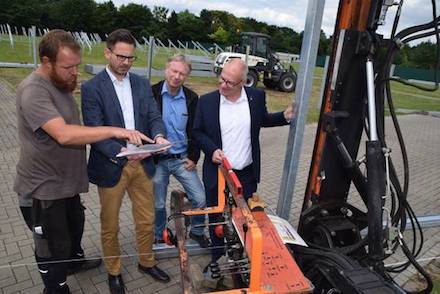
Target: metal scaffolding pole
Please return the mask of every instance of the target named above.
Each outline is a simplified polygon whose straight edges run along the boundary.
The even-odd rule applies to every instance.
[[[148,62],[147,73],[147,78],[151,80],[151,76],[153,59],[154,44],[155,44],[154,38],[155,37],[151,36],[149,38],[149,46],[147,58]]]
[[[310,0],[308,3],[303,41],[300,55],[301,59],[298,80],[296,88],[295,99],[296,106],[295,115],[290,124],[290,127],[281,183],[280,188],[280,192],[277,207],[277,215],[288,220],[290,213],[291,206],[296,179],[299,159],[303,138],[305,125],[308,109],[308,103],[312,88],[313,78],[320,36],[322,19],[325,1],[321,0]]]
[[[36,35],[36,26],[32,26],[31,31],[31,36],[30,36],[32,44],[32,53],[34,66],[34,70],[36,70],[38,67],[38,61],[37,57],[38,53],[37,52]]]

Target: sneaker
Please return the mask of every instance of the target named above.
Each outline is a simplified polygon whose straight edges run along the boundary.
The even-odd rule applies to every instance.
[[[199,235],[193,234],[190,230],[189,237],[190,238],[198,243],[200,247],[205,248],[209,247],[211,244],[209,240],[205,235],[206,234]]]

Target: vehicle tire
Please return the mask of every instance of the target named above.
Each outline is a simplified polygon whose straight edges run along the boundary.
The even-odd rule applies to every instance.
[[[272,89],[276,88],[277,85],[275,81],[269,79],[265,79],[263,82],[266,88],[271,89]]]
[[[248,73],[246,81],[245,86],[250,87],[256,87],[258,82],[258,76],[256,72],[252,70],[251,69]]]
[[[279,89],[284,92],[292,92],[295,90],[296,84],[296,76],[295,76],[291,73],[285,73],[281,78],[278,85]]]

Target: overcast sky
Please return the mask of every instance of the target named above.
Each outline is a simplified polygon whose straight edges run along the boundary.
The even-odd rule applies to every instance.
[[[116,0],[112,0],[116,6],[129,3],[135,3],[147,5],[151,9],[155,6],[163,6],[171,10],[178,12],[187,9],[191,12],[198,15],[202,9],[227,11],[238,17],[251,17],[260,21],[275,25],[288,27],[300,32],[304,30],[305,18],[308,0],[236,0],[232,1],[220,0]],[[418,24],[429,22],[432,18],[432,13],[431,0],[405,0],[404,3],[399,29]],[[322,28],[328,37],[333,33],[338,4],[339,1],[333,0],[327,0],[325,5],[324,16],[322,22]],[[392,8],[387,15],[386,24],[383,29],[378,30],[386,35],[390,30],[396,8]],[[440,1],[436,0],[437,6],[437,11],[439,11]],[[105,0],[98,0],[99,3]]]

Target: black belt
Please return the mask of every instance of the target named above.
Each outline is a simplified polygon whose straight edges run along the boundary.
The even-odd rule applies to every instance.
[[[234,172],[238,175],[242,175],[250,173],[253,170],[252,167],[253,166],[252,163],[240,170],[233,169]]]
[[[186,153],[180,153],[176,154],[165,154],[158,157],[159,160],[176,159],[181,159],[185,158]]]

